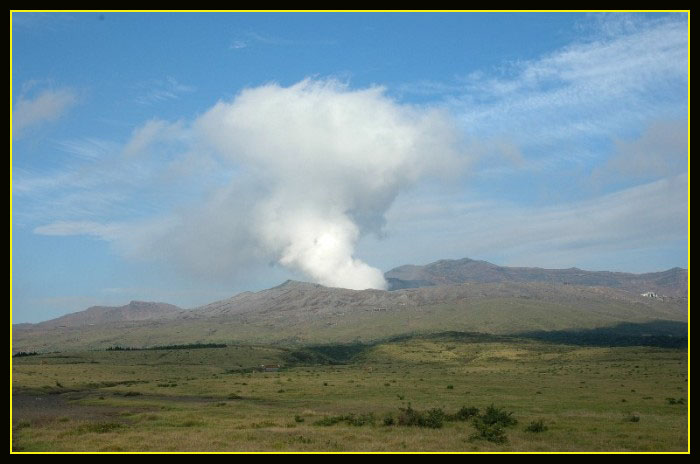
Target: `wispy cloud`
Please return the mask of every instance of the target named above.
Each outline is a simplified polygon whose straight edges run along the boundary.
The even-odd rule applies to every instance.
[[[585,39],[537,58],[507,63],[496,69],[483,69],[447,82],[422,81],[403,84],[398,94],[430,95],[443,101],[458,117],[464,130],[469,136],[486,140],[506,138],[516,144],[525,156],[525,168],[558,169],[603,160],[608,155],[612,139],[633,138],[654,121],[684,119],[687,111],[688,59],[688,31],[685,16],[672,16],[657,20],[638,21],[634,18],[623,21],[617,17],[596,17],[596,27],[589,30]]]
[[[56,236],[85,235],[96,237],[108,241],[116,240],[120,235],[121,225],[117,224],[104,224],[88,221],[58,221],[34,228],[34,232],[41,235]]]
[[[557,141],[576,136],[609,135],[627,127],[628,121],[643,121],[647,118],[677,110],[679,99],[684,99],[687,82],[687,30],[684,22],[674,20],[653,24],[641,30],[588,43],[573,45],[537,60],[513,64],[512,70],[502,77],[480,75],[470,76],[465,83],[466,93],[454,102],[462,105],[462,116],[465,126],[478,133],[500,131],[527,134],[526,141],[535,143]],[[670,98],[673,107],[666,105]]]
[[[63,140],[56,142],[56,146],[59,150],[84,160],[96,160],[104,157],[119,150],[119,145],[114,142],[94,137],[84,137],[68,140]]]
[[[688,199],[687,195],[688,177],[684,174],[632,187],[586,200],[543,207],[519,205],[515,203],[458,194],[422,193],[400,197],[387,215],[389,248],[380,242],[368,246],[364,251],[375,255],[391,265],[404,264],[406,259],[401,256],[416,256],[416,243],[430,243],[430,247],[424,247],[427,254],[416,258],[428,262],[439,257],[454,257],[473,256],[489,257],[502,263],[556,267],[584,266],[589,263],[597,263],[597,268],[625,269],[620,257],[627,254],[635,257],[635,266],[641,271],[654,270],[657,262],[651,259],[645,267],[644,260],[652,256],[654,250],[686,239]]]
[[[335,44],[335,40],[315,38],[317,39],[295,38],[282,37],[253,31],[246,31],[239,34],[230,42],[229,49],[234,50],[240,50],[252,47],[257,45],[261,45],[273,47],[284,47],[301,45],[305,46],[314,45],[331,45]]]
[[[243,49],[248,47],[248,43],[244,40],[240,39],[236,39],[232,41],[230,46],[228,47],[233,50],[238,50]]]
[[[40,126],[45,123],[55,121],[61,117],[72,107],[77,103],[78,99],[77,93],[73,90],[69,88],[62,88],[60,89],[48,89],[43,91],[32,97],[27,97],[25,94],[21,94],[13,110],[12,120],[13,136],[16,138],[20,138],[25,135],[27,131],[34,127]]]
[[[163,79],[154,79],[142,84],[139,94],[135,98],[136,103],[143,105],[152,105],[167,101],[180,99],[182,95],[195,92],[196,88],[193,86],[180,83],[173,76],[169,76]]]
[[[123,150],[124,155],[128,157],[134,157],[144,153],[152,145],[160,141],[177,141],[175,140],[186,138],[186,131],[183,122],[178,122],[172,123],[158,119],[151,119],[144,124],[133,131],[131,137],[125,146]]]

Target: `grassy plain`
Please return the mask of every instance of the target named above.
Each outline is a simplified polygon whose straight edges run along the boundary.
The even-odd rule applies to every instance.
[[[509,337],[445,334],[412,337],[365,346],[335,347],[299,350],[275,346],[245,345],[189,350],[109,351],[60,352],[13,359],[13,450],[18,451],[639,451],[688,451],[687,351],[648,347],[587,347],[553,344]],[[503,428],[507,441],[499,443],[478,438],[474,420],[444,422],[439,429],[399,425],[395,419],[409,406],[421,412],[438,407],[450,415],[464,406],[485,410],[490,404],[512,413],[518,424]],[[362,426],[341,420],[333,425],[321,425],[341,416],[367,419]],[[279,372],[258,372],[257,365],[281,363]],[[546,430],[534,432],[527,429],[541,420]],[[337,364],[327,363],[328,355],[336,357]],[[393,425],[384,425],[388,416],[395,420]]]

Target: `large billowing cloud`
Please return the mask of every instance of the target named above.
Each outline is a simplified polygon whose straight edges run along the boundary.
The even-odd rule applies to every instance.
[[[203,278],[227,281],[245,274],[252,265],[274,262],[323,285],[358,289],[386,287],[382,272],[357,258],[354,247],[364,234],[382,234],[385,214],[399,193],[424,179],[458,173],[465,161],[459,134],[449,115],[441,110],[396,103],[379,87],[355,90],[334,80],[305,80],[289,87],[272,84],[245,90],[232,100],[219,102],[190,124],[152,120],[134,131],[131,140],[124,145],[118,162],[108,162],[91,176],[99,180],[99,196],[109,203],[129,186],[131,203],[157,212],[137,219],[111,217],[99,220],[103,213],[66,218],[35,228],[36,233],[48,235],[89,235],[109,241],[126,256],[155,260]],[[81,170],[80,186],[89,177]]]
[[[353,253],[356,242],[363,233],[380,231],[386,212],[399,192],[425,176],[453,170],[460,162],[457,133],[448,117],[440,111],[401,105],[388,98],[380,87],[354,91],[334,81],[306,80],[290,87],[268,85],[244,91],[231,102],[220,102],[194,122],[194,130],[201,140],[253,178],[258,185],[251,210],[246,212],[247,235],[255,238],[257,246],[270,253],[282,264],[301,271],[315,281],[324,285],[360,289],[386,287],[382,272],[355,258]],[[218,250],[222,253],[235,253],[235,250]],[[223,215],[240,212],[218,211]]]

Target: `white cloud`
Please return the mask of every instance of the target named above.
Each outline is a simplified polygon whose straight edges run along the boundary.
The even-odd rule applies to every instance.
[[[267,187],[255,203],[251,218],[263,248],[270,251],[283,264],[299,269],[316,281],[326,285],[362,288],[384,286],[382,273],[351,256],[355,243],[363,232],[378,230],[383,222],[383,215],[399,191],[427,175],[454,167],[459,161],[458,138],[450,120],[444,113],[397,104],[386,97],[382,88],[352,91],[336,82],[307,80],[288,88],[270,85],[244,91],[232,103],[219,103],[198,120],[195,127],[219,153],[255,173]]]
[[[140,85],[141,90],[139,94],[136,98],[136,102],[143,105],[152,105],[166,101],[177,100],[184,94],[195,92],[196,88],[190,85],[183,84],[178,81],[172,76],[168,76],[163,79],[153,79]]]
[[[13,136],[16,138],[21,138],[29,128],[35,127],[47,122],[55,121],[65,114],[69,109],[77,103],[77,94],[71,89],[64,88],[55,90],[45,90],[37,95],[33,98],[28,98],[23,95],[20,96],[13,110],[12,121]]]
[[[483,138],[509,138],[519,145],[522,151],[550,157],[555,165],[576,162],[590,157],[600,159],[605,153],[600,149],[610,138],[629,137],[654,120],[685,118],[687,110],[688,60],[688,37],[687,22],[676,15],[662,20],[643,22],[630,26],[611,28],[604,33],[537,58],[511,63],[498,70],[482,70],[448,83],[422,83],[418,88],[419,93],[433,88],[460,119],[463,129],[471,136]]]
[[[248,47],[248,43],[244,40],[236,39],[231,44],[229,48],[233,50],[238,50],[243,49]]]
[[[70,154],[87,161],[95,160],[106,157],[118,151],[121,148],[114,142],[94,137],[83,137],[78,139],[63,140],[56,143],[56,146],[62,151]]]
[[[382,230],[384,214],[400,191],[431,175],[450,176],[464,167],[461,140],[449,115],[438,110],[399,104],[387,97],[381,88],[353,90],[335,81],[305,80],[288,88],[273,84],[245,90],[231,102],[219,102],[190,126],[153,119],[134,131],[121,156],[113,165],[106,164],[91,177],[97,179],[103,173],[120,184],[138,189],[131,198],[143,207],[147,199],[152,199],[154,214],[136,221],[61,219],[34,229],[36,233],[58,235],[93,235],[112,242],[123,254],[165,261],[198,275],[231,274],[248,262],[276,262],[301,272],[321,284],[354,288],[384,287],[383,273],[354,257],[354,247],[361,235]],[[200,179],[194,173],[171,180],[165,173],[186,172],[181,166],[192,163],[207,174]],[[161,153],[163,143],[184,141],[183,151],[166,150],[163,156],[134,156],[146,152]],[[92,188],[77,195],[90,195]]]
[[[184,137],[185,129],[183,123],[179,122],[173,123],[157,119],[152,119],[147,122],[133,131],[131,137],[124,148],[123,153],[128,157],[133,157],[144,153],[153,144],[159,141],[175,141],[180,138]]]

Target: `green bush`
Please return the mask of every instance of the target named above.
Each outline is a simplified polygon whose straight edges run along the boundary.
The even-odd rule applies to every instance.
[[[501,444],[507,442],[507,438],[503,426],[497,423],[491,424],[485,423],[481,416],[473,419],[473,424],[477,432],[470,436],[470,440],[482,439],[491,442]]]
[[[457,413],[447,416],[445,420],[454,421],[466,421],[473,417],[477,416],[479,413],[479,409],[474,407],[469,407],[463,406]]]
[[[492,404],[486,410],[484,414],[474,417],[472,422],[477,432],[470,437],[470,440],[481,439],[496,443],[506,443],[507,439],[504,428],[510,426],[517,424],[517,420],[512,417],[513,412],[508,412],[501,408],[497,408]]]
[[[399,414],[397,420],[398,425],[403,426],[418,426],[420,421],[420,413],[412,408],[411,404],[410,402],[406,408],[399,408],[400,413]]]
[[[423,422],[421,426],[431,428],[441,428],[445,419],[445,414],[442,409],[438,408],[429,409],[425,414]]]
[[[544,424],[543,420],[537,420],[539,421],[534,421],[529,424],[524,430],[530,432],[535,433],[539,433],[548,430],[548,427]]]
[[[485,424],[490,425],[499,425],[505,427],[517,424],[517,420],[512,417],[513,412],[507,412],[503,409],[497,408],[492,404],[486,410],[484,414],[479,417]]]
[[[407,408],[399,408],[400,412],[397,421],[399,426],[412,426],[432,428],[441,428],[446,417],[446,416],[442,409],[436,408],[431,409],[426,412],[421,412],[412,408],[410,402]]]

